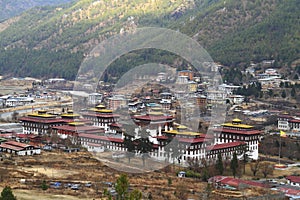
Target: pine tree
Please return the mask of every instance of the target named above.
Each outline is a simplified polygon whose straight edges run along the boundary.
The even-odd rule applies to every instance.
[[[238,161],[236,152],[234,152],[233,155],[230,165],[230,167],[232,171],[234,177],[235,177],[237,172],[238,166]]]
[[[42,190],[47,190],[48,189],[48,185],[47,185],[45,180],[43,181],[41,186]]]
[[[295,87],[292,87],[291,94],[291,95],[294,99],[296,96],[296,92]]]
[[[2,190],[0,200],[17,200],[17,199],[13,194],[11,188],[8,186],[7,186]]]
[[[222,158],[222,156],[219,152],[218,157],[215,167],[217,171],[218,171],[220,175],[223,175],[224,169]]]
[[[122,174],[117,180],[116,187],[116,191],[118,195],[118,200],[124,200],[128,198],[128,194],[129,182],[128,178],[126,174]]]
[[[283,98],[286,98],[286,93],[284,89],[281,94],[282,99]]]

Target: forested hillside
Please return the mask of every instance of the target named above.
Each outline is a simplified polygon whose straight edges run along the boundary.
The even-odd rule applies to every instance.
[[[78,68],[85,54],[96,45],[105,39],[126,30],[138,27],[149,26],[156,26],[169,28],[180,31],[198,40],[208,51],[214,60],[230,66],[246,66],[251,61],[260,61],[266,59],[276,59],[277,66],[288,66],[294,61],[300,58],[300,40],[299,36],[300,28],[299,0],[228,0],[224,1],[218,0],[174,0],[170,1],[160,0],[126,0],[118,1],[104,0],[100,1],[92,0],[80,0],[62,6],[44,7],[36,8],[26,12],[19,18],[0,24],[0,73],[6,72],[15,75],[42,77],[50,76],[74,79]],[[138,57],[145,57],[146,50],[141,53],[130,54],[131,61]],[[124,63],[125,67],[136,63],[126,63],[126,57],[122,57],[123,61],[118,61],[113,64]],[[153,53],[159,57],[151,57],[156,60],[162,56],[171,57],[163,53]],[[113,76],[118,76],[117,70],[113,70]],[[142,60],[137,59],[140,65]]]
[[[66,3],[71,1],[73,0],[1,0],[0,3],[0,21],[7,19],[14,16],[18,15],[23,12],[27,10],[36,6],[39,6],[54,5]]]

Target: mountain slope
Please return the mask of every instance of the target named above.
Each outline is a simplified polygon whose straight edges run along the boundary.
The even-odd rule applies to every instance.
[[[61,4],[72,1],[73,0],[46,0],[48,1],[42,0],[1,0],[0,3],[0,21],[7,19],[14,16],[18,15],[23,12],[27,10],[36,6],[40,6],[53,5]]]
[[[125,30],[136,27],[151,26],[165,27],[180,31],[198,40],[208,51],[215,61],[234,66],[241,65],[246,66],[251,60],[258,61],[265,59],[276,59],[281,66],[288,65],[295,60],[299,59],[300,45],[299,41],[300,17],[298,0],[225,0],[179,0],[175,1],[155,0],[130,0],[116,1],[104,0],[100,1],[90,0],[80,0],[61,6],[35,8],[6,23],[5,29],[0,27],[0,73],[7,72],[13,75],[28,75],[40,77],[49,76],[61,76],[70,79],[74,78],[85,53],[106,38]]]
[[[237,1],[235,0],[227,0],[225,4],[223,1],[216,2],[213,6],[193,17],[193,19],[181,24],[179,28],[182,32],[194,37],[206,48],[215,60],[224,64],[234,66],[241,63],[246,64],[252,61],[260,61],[266,59],[275,59],[278,65],[288,65],[295,60],[300,59],[300,42],[299,38],[300,26],[300,5],[298,0],[289,0],[285,1],[277,0],[260,0],[262,1],[248,0]]]
[[[74,73],[78,68],[84,53],[90,50],[97,44],[106,38],[118,33],[122,30],[130,29],[138,25],[138,21],[140,17],[159,18],[171,14],[176,15],[178,9],[182,11],[193,8],[193,1],[185,0],[168,1],[162,0],[153,0],[149,1],[137,0],[127,0],[123,2],[106,0],[104,1],[81,0],[74,3],[52,8],[46,7],[35,8],[25,13],[21,17],[10,24],[0,33],[1,38],[0,43],[0,72],[10,73],[15,75],[48,76],[61,76],[71,79],[75,77],[76,73]],[[66,58],[61,58],[62,53],[67,56]],[[52,56],[47,56],[48,51]],[[61,59],[65,63],[60,63]],[[46,73],[41,69],[45,69]],[[63,65],[63,70],[60,69]]]

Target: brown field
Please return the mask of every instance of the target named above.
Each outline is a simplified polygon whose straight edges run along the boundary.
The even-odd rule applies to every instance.
[[[109,162],[113,162],[113,159],[94,157],[90,152],[67,153],[57,151],[53,152],[45,152],[41,155],[26,157],[19,157],[5,158],[0,164],[0,177],[1,181],[0,186],[2,188],[7,185],[11,186],[15,195],[20,199],[28,200],[43,199],[106,199],[103,195],[104,188],[109,189],[109,186],[103,184],[103,182],[110,182],[115,183],[120,174],[125,173],[112,169],[105,165]],[[178,178],[175,172],[182,169],[172,165],[164,169],[157,171],[149,171],[146,173],[128,173],[131,190],[138,189],[143,192],[144,200],[151,193],[153,199],[162,199],[171,200],[192,198],[195,199],[205,199],[207,194],[206,190],[207,184],[198,179],[188,178]],[[232,191],[211,191],[209,199],[229,199],[234,197],[241,198],[245,195],[247,196],[265,194],[266,191],[255,189],[250,190],[230,192]],[[63,185],[67,183],[79,183],[83,186],[78,190],[73,190],[69,188],[50,188],[44,192],[41,188],[41,184],[44,179],[49,186],[51,182],[61,182]],[[298,172],[300,168],[296,167],[288,170],[275,170],[273,174],[268,176],[267,178],[289,175]],[[246,165],[246,173],[241,177],[245,179],[252,179],[252,174],[249,165]],[[127,160],[124,159],[114,163],[109,163],[109,166],[120,165],[126,165]],[[92,187],[88,188],[83,185],[88,182],[92,183]],[[259,172],[256,177],[262,178],[262,174]],[[231,175],[227,168],[225,175]],[[138,162],[133,159],[131,162]],[[171,178],[171,183],[168,182]],[[134,168],[131,170],[138,170]]]
[[[115,183],[119,175],[124,172],[117,171],[107,166],[122,166],[126,166],[127,160],[123,159],[113,163],[113,160],[108,157],[94,157],[90,152],[65,153],[58,151],[53,152],[44,152],[40,155],[25,157],[20,157],[4,158],[0,165],[0,188],[8,185],[12,187],[14,193],[20,200],[51,199],[106,199],[103,195],[104,189],[110,188],[102,182],[110,182]],[[171,200],[192,198],[195,199],[205,199],[207,194],[206,190],[207,184],[198,179],[188,178],[178,178],[175,171],[183,170],[172,165],[164,169],[153,171],[150,170],[146,173],[128,173],[131,190],[138,189],[143,192],[144,199],[148,199],[148,195],[151,193],[153,199],[162,199]],[[247,196],[264,194],[266,191],[256,189],[252,189],[241,192],[219,191],[211,191],[209,199],[229,199],[234,197],[241,198],[245,195]],[[61,182],[63,185],[67,183],[80,183],[82,186],[78,191],[63,187],[58,189],[50,188],[44,192],[41,188],[41,184],[44,179],[49,186],[51,182]],[[279,176],[294,174],[299,171],[298,167],[287,170],[275,170],[273,174],[266,178],[278,177]],[[249,165],[246,165],[246,173],[241,177],[244,179],[252,179],[252,174]],[[89,189],[83,185],[88,182],[93,183]],[[231,171],[227,169],[224,175],[231,175]],[[261,171],[256,176],[262,178]],[[139,162],[134,159],[130,162]],[[138,171],[135,167],[131,170]],[[170,178],[171,184],[168,183]]]
[[[102,182],[115,182],[118,177],[122,172],[117,171],[106,166],[100,161],[96,159],[89,152],[67,153],[62,152],[45,152],[41,155],[28,157],[15,157],[4,159],[0,166],[0,175],[1,181],[0,186],[3,187],[7,185],[11,186],[15,195],[20,199],[79,199],[101,199],[103,191],[107,186]],[[180,188],[183,190],[185,195],[190,198],[197,198],[204,190],[207,184],[197,179],[184,178],[184,179],[176,177],[176,173],[172,169],[167,173],[163,171],[157,172],[152,172],[136,174],[128,174],[131,189],[140,189],[145,197],[150,193],[154,199],[178,199],[173,193]],[[61,189],[49,188],[46,192],[40,188],[43,180],[49,183],[58,181],[62,183],[80,183],[84,186],[76,191],[69,188],[59,188]],[[83,185],[88,182],[92,182],[92,187],[88,188]],[[172,184],[168,185],[168,178],[172,178]],[[21,179],[26,182],[21,183]]]

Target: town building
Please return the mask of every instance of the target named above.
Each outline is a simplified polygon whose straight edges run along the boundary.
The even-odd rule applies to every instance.
[[[189,77],[187,76],[181,75],[180,74],[177,78],[176,82],[179,84],[187,84],[189,81]]]
[[[82,113],[82,117],[92,122],[94,126],[97,126],[102,128],[106,131],[109,131],[109,128],[111,124],[118,123],[120,115],[116,114],[114,114],[112,110],[108,109],[104,109],[105,107],[101,105],[100,106],[100,107],[98,106],[87,111]]]
[[[234,152],[239,152],[247,143],[238,141],[236,142],[230,142],[222,144],[214,144],[214,140],[213,135],[208,134],[204,134],[196,132],[190,131],[186,127],[182,125],[178,125],[174,130],[163,131],[162,135],[157,136],[158,144],[158,150],[154,151],[153,155],[159,160],[166,160],[170,162],[180,163],[185,166],[189,160],[193,160],[198,162],[202,165],[202,159],[216,161],[219,153],[225,159],[231,159]],[[173,158],[176,157],[176,159]]]
[[[281,114],[280,116],[279,114],[277,119],[278,125],[278,129],[280,130],[287,131],[287,133],[285,133],[289,136],[300,136],[300,117],[296,116],[294,116],[286,114]]]
[[[71,122],[67,124],[66,125],[58,126],[52,128],[52,134],[56,134],[62,138],[64,139],[67,138],[71,138],[78,137],[79,132],[80,133],[93,134],[100,134],[100,133],[104,134],[104,129],[101,128],[96,126],[88,126],[84,124],[86,123],[80,122]]]
[[[41,110],[36,113],[32,113],[25,117],[21,117],[19,120],[21,121],[23,128],[23,133],[28,134],[32,133],[35,134],[41,135],[46,134],[50,134],[51,132],[52,127],[59,126],[60,126],[69,122],[73,121],[73,119],[66,117],[68,118],[62,118],[52,114],[48,114],[46,110]]]
[[[209,90],[207,93],[207,102],[210,104],[224,104],[226,103],[226,99],[228,94],[224,91],[218,90]]]
[[[242,104],[244,101],[245,97],[241,95],[229,95],[228,98],[230,102],[230,103],[238,105]]]
[[[31,104],[35,102],[34,98],[30,97],[12,97],[5,100],[5,106],[10,107],[22,106]]]
[[[178,72],[178,76],[184,76],[188,78],[188,80],[193,80],[194,74],[194,72],[190,70],[183,70]]]
[[[219,85],[218,87],[218,91],[222,91],[223,92],[227,95],[232,95],[234,91],[241,87],[241,86],[232,85],[224,84],[226,83]]]
[[[200,109],[202,109],[206,108],[207,104],[207,97],[204,95],[197,95],[196,97],[195,95],[196,104],[198,105]]]
[[[188,84],[188,91],[191,93],[195,93],[196,92],[198,88],[198,84],[194,81],[189,81]]]
[[[88,95],[88,104],[91,105],[97,105],[101,103],[103,99],[103,95],[99,93],[92,93]]]
[[[136,124],[141,127],[146,127],[152,137],[163,134],[162,133],[162,131],[166,131],[171,129],[172,128],[174,119],[173,116],[164,114],[164,113],[157,111],[151,112],[151,111],[144,115],[134,115],[132,118],[135,123]]]
[[[216,161],[218,159],[218,155],[221,154],[221,155],[224,160],[229,159],[231,159],[233,155],[233,153],[237,153],[237,154],[241,153],[246,143],[238,141],[236,142],[232,142],[220,144],[217,144],[209,146],[206,147],[206,158],[210,160]]]
[[[128,99],[123,95],[116,95],[107,99],[108,101],[108,108],[112,110],[116,110],[120,108],[123,108],[127,107],[128,103]]]
[[[258,149],[259,137],[262,132],[262,131],[254,129],[254,127],[250,125],[244,124],[241,123],[243,122],[239,119],[233,119],[232,122],[225,123],[220,126],[213,129],[215,144],[223,144],[233,142],[242,142],[246,143],[247,151],[248,154],[251,159],[257,160],[258,158]]]
[[[199,161],[204,158],[206,158],[206,154],[205,149],[207,144],[205,143],[206,139],[206,135],[200,133],[187,131],[185,126],[180,126],[176,129],[163,131],[163,134],[157,136],[158,144],[158,149],[156,153],[157,154],[153,154],[158,160],[184,164],[189,160],[195,160]]]
[[[162,107],[163,110],[167,111],[171,109],[172,105],[172,100],[170,99],[162,99],[159,103]]]
[[[268,185],[259,182],[248,180],[244,180],[236,178],[224,176],[213,176],[215,177],[211,177],[208,181],[209,183],[213,184],[214,188],[220,189],[237,190],[241,189],[242,188],[260,187],[261,188],[268,188]]]
[[[80,145],[89,149],[92,149],[93,146],[101,145],[103,149],[114,151],[124,151],[126,150],[124,146],[124,140],[121,138],[111,137],[107,137],[107,136],[91,134],[79,133],[78,135],[78,139],[77,144],[81,144]]]

